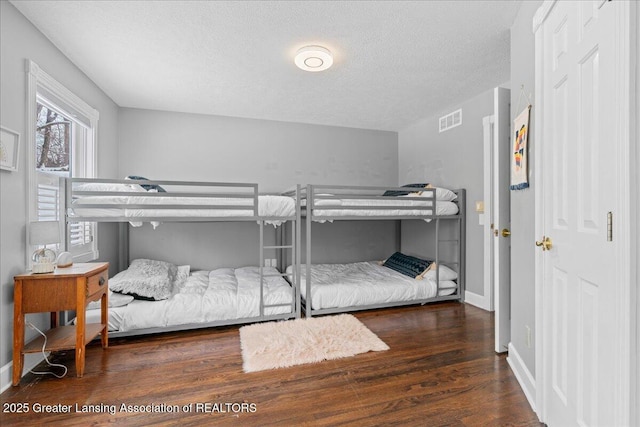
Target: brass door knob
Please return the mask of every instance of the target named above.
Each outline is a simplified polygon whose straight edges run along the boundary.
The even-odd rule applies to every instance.
[[[536,246],[541,247],[543,251],[551,250],[553,246],[551,238],[547,236],[543,236],[543,237],[542,241],[537,241],[535,242]]]
[[[503,237],[509,237],[511,234],[509,230],[505,228],[506,229],[502,229],[501,233]]]

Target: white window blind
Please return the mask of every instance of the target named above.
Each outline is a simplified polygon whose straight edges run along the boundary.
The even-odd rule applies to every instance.
[[[37,217],[38,221],[57,221],[64,220],[64,215],[61,214],[61,197],[59,183],[59,175],[47,173],[38,172],[37,205]],[[76,257],[82,258],[86,254],[93,251],[92,244],[94,240],[95,224],[88,222],[74,222],[69,224],[69,251]],[[64,246],[57,246],[57,251]]]

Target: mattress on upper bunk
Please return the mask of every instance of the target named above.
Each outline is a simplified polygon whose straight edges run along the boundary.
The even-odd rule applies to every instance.
[[[440,216],[457,215],[459,211],[459,205],[454,201],[459,197],[454,191],[440,187],[434,187],[429,184],[409,184],[403,187],[406,191],[389,190],[376,197],[366,196],[367,189],[361,190],[357,187],[349,188],[343,191],[364,191],[359,198],[351,198],[348,194],[338,195],[333,195],[329,193],[314,193],[314,217],[377,217],[418,216]],[[307,200],[302,198],[301,202],[303,206],[307,206]],[[319,218],[320,223],[325,221]],[[435,203],[435,215],[433,208]]]
[[[325,216],[328,217],[373,217],[378,216],[382,217],[409,216],[433,216],[433,202],[429,200],[404,200],[400,197],[397,197],[392,200],[368,199],[320,199],[315,201],[314,216],[319,217]],[[435,215],[439,216],[456,215],[459,211],[459,207],[455,202],[449,201],[436,201]],[[347,207],[342,207],[343,205],[356,206],[359,208],[355,209]],[[408,207],[415,207],[415,209],[396,209]],[[370,209],[362,209],[367,207],[373,207]],[[385,206],[381,210],[379,206]]]
[[[421,279],[417,279],[409,277],[382,265],[377,261],[362,262],[341,264],[315,264],[311,266],[311,308],[316,309],[322,309],[363,306],[388,303],[407,302],[432,298],[437,295],[442,296],[454,294],[458,284],[454,281],[457,275],[453,270],[446,268],[447,274],[440,278],[440,288],[439,293],[435,278],[435,269],[431,271]],[[306,300],[306,269],[304,264],[301,268],[300,280],[301,295]],[[288,266],[287,273],[292,273],[292,267]],[[441,266],[440,275],[446,267]]]
[[[133,221],[148,218],[178,218],[211,217],[215,218],[248,217],[254,216],[253,206],[255,199],[244,197],[190,197],[175,195],[166,192],[153,194],[149,197],[147,190],[137,184],[99,183],[83,183],[74,187],[74,191],[104,191],[124,193],[141,193],[136,195],[128,194],[92,195],[74,196],[68,213],[70,218],[78,217],[109,218],[123,217]],[[290,218],[296,215],[296,206],[295,199],[289,196],[267,195],[259,195],[258,200],[258,216],[272,219],[265,222],[279,226],[283,221],[274,218]],[[85,208],[81,206],[91,204],[114,205],[114,207]],[[175,208],[154,208],[154,205],[175,205]],[[190,208],[189,206],[204,206],[212,208]],[[125,205],[146,205],[143,207],[137,206],[127,207]],[[245,205],[247,209],[234,209]]]
[[[158,301],[152,301],[136,299],[123,306],[109,308],[108,326],[110,331],[125,332],[153,328],[168,328],[194,324],[203,324],[229,320],[251,318],[260,316],[259,308],[260,294],[260,267],[244,267],[236,269],[222,268],[210,271],[193,271],[185,280],[174,288],[170,298]],[[264,277],[264,305],[287,304],[291,305],[264,308],[264,315],[283,314],[293,312],[294,295],[291,285],[281,276]],[[87,323],[100,323],[100,311],[96,303],[86,310]],[[279,272],[272,267],[264,267],[263,275],[275,275]]]

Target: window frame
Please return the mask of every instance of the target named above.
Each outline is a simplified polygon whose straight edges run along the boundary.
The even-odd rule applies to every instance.
[[[98,168],[97,162],[98,126],[99,112],[69,90],[39,67],[35,62],[26,59],[27,91],[26,113],[27,129],[25,133],[25,141],[27,153],[25,161],[28,176],[27,191],[27,223],[38,220],[38,180],[37,173],[34,163],[35,155],[36,133],[34,127],[37,119],[36,114],[36,106],[39,94],[50,102],[55,101],[49,98],[53,97],[62,104],[60,108],[64,111],[78,114],[82,118],[77,118],[77,122],[86,128],[86,145],[90,145],[91,153],[87,157],[92,165],[83,164],[83,176],[89,178],[97,176]],[[74,254],[74,262],[84,262],[94,260],[99,257],[98,247],[97,224],[92,222],[93,232],[93,239],[84,251]],[[70,251],[69,235],[65,222],[64,204],[61,198],[59,216],[61,223],[61,228],[64,232],[62,243],[63,250]],[[29,227],[26,226],[26,265],[30,264],[31,255],[35,248],[29,244]],[[63,191],[59,197],[64,198]],[[75,163],[71,170],[75,170]],[[82,150],[88,149],[85,145]],[[72,159],[75,157],[72,151]]]

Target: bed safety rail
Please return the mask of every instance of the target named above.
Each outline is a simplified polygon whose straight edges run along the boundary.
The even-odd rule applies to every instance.
[[[434,206],[436,202],[435,189],[431,188],[420,188],[365,186],[324,185],[308,185],[301,189],[301,204],[300,209],[302,216],[311,217],[312,221],[340,219],[390,219],[415,218],[430,219],[435,216]]]
[[[131,180],[80,178],[62,178],[62,185],[65,196],[65,212],[68,221],[113,222],[139,221],[148,222],[155,221],[159,222],[229,221],[241,221],[259,218],[259,202],[258,185],[251,183],[232,183],[158,180]]]

